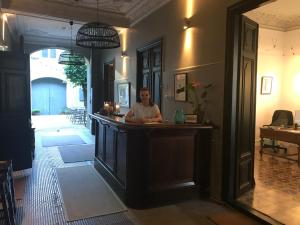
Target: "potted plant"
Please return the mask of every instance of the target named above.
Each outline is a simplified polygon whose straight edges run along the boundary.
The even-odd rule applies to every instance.
[[[207,99],[206,99],[208,92],[208,88],[209,90],[212,86],[212,84],[211,83],[206,85],[204,85],[199,82],[190,82],[192,83],[188,83],[188,89],[189,101],[192,105],[193,109],[193,113],[197,115],[197,122],[202,124],[205,112],[205,107],[207,103]]]
[[[39,115],[40,114],[40,110],[38,109],[32,109],[32,115]]]

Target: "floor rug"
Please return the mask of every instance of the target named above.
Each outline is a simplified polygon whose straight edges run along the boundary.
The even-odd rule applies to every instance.
[[[120,201],[98,173],[92,166],[77,166],[75,167],[56,168],[56,171],[59,183],[60,190],[64,204],[63,205],[66,221],[73,221],[92,217],[112,214],[120,212],[127,210],[123,203]]]
[[[81,138],[80,136],[76,135],[66,135],[62,136],[42,136],[42,146],[45,147],[57,146],[72,145],[86,144]]]
[[[94,159],[95,151],[95,145],[93,144],[88,144],[84,145],[75,145],[59,146],[58,148],[61,156],[64,162],[65,163],[69,163],[85,161],[91,161]]]

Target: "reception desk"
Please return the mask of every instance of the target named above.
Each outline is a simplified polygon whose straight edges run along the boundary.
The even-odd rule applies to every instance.
[[[124,122],[124,118],[116,117],[108,117],[97,114],[90,115],[96,122],[96,146],[94,166],[124,202],[127,205],[134,208],[141,208],[150,207],[153,205],[169,203],[182,199],[192,198],[196,198],[202,195],[207,195],[209,190],[210,159],[212,127],[208,126],[182,124],[178,125],[169,123],[155,124],[137,124]]]

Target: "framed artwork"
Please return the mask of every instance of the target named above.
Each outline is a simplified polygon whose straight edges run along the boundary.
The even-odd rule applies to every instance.
[[[271,94],[272,88],[272,80],[273,78],[269,76],[263,76],[261,79],[261,94],[264,95]]]
[[[175,75],[174,84],[174,95],[175,101],[187,101],[187,73],[180,73],[182,74],[177,74]]]
[[[129,108],[130,106],[130,83],[128,82],[124,83],[118,83],[117,86],[118,102],[120,106],[121,107],[125,107]]]

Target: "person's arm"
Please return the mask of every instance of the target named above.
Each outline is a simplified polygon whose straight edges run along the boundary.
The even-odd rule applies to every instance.
[[[134,116],[133,109],[130,109],[127,113],[125,117],[125,122],[134,122],[135,120],[134,121]]]
[[[141,119],[139,120],[134,117],[135,115],[134,116],[135,106],[136,108],[135,104],[128,112],[125,117],[125,122],[141,123],[144,123]]]

